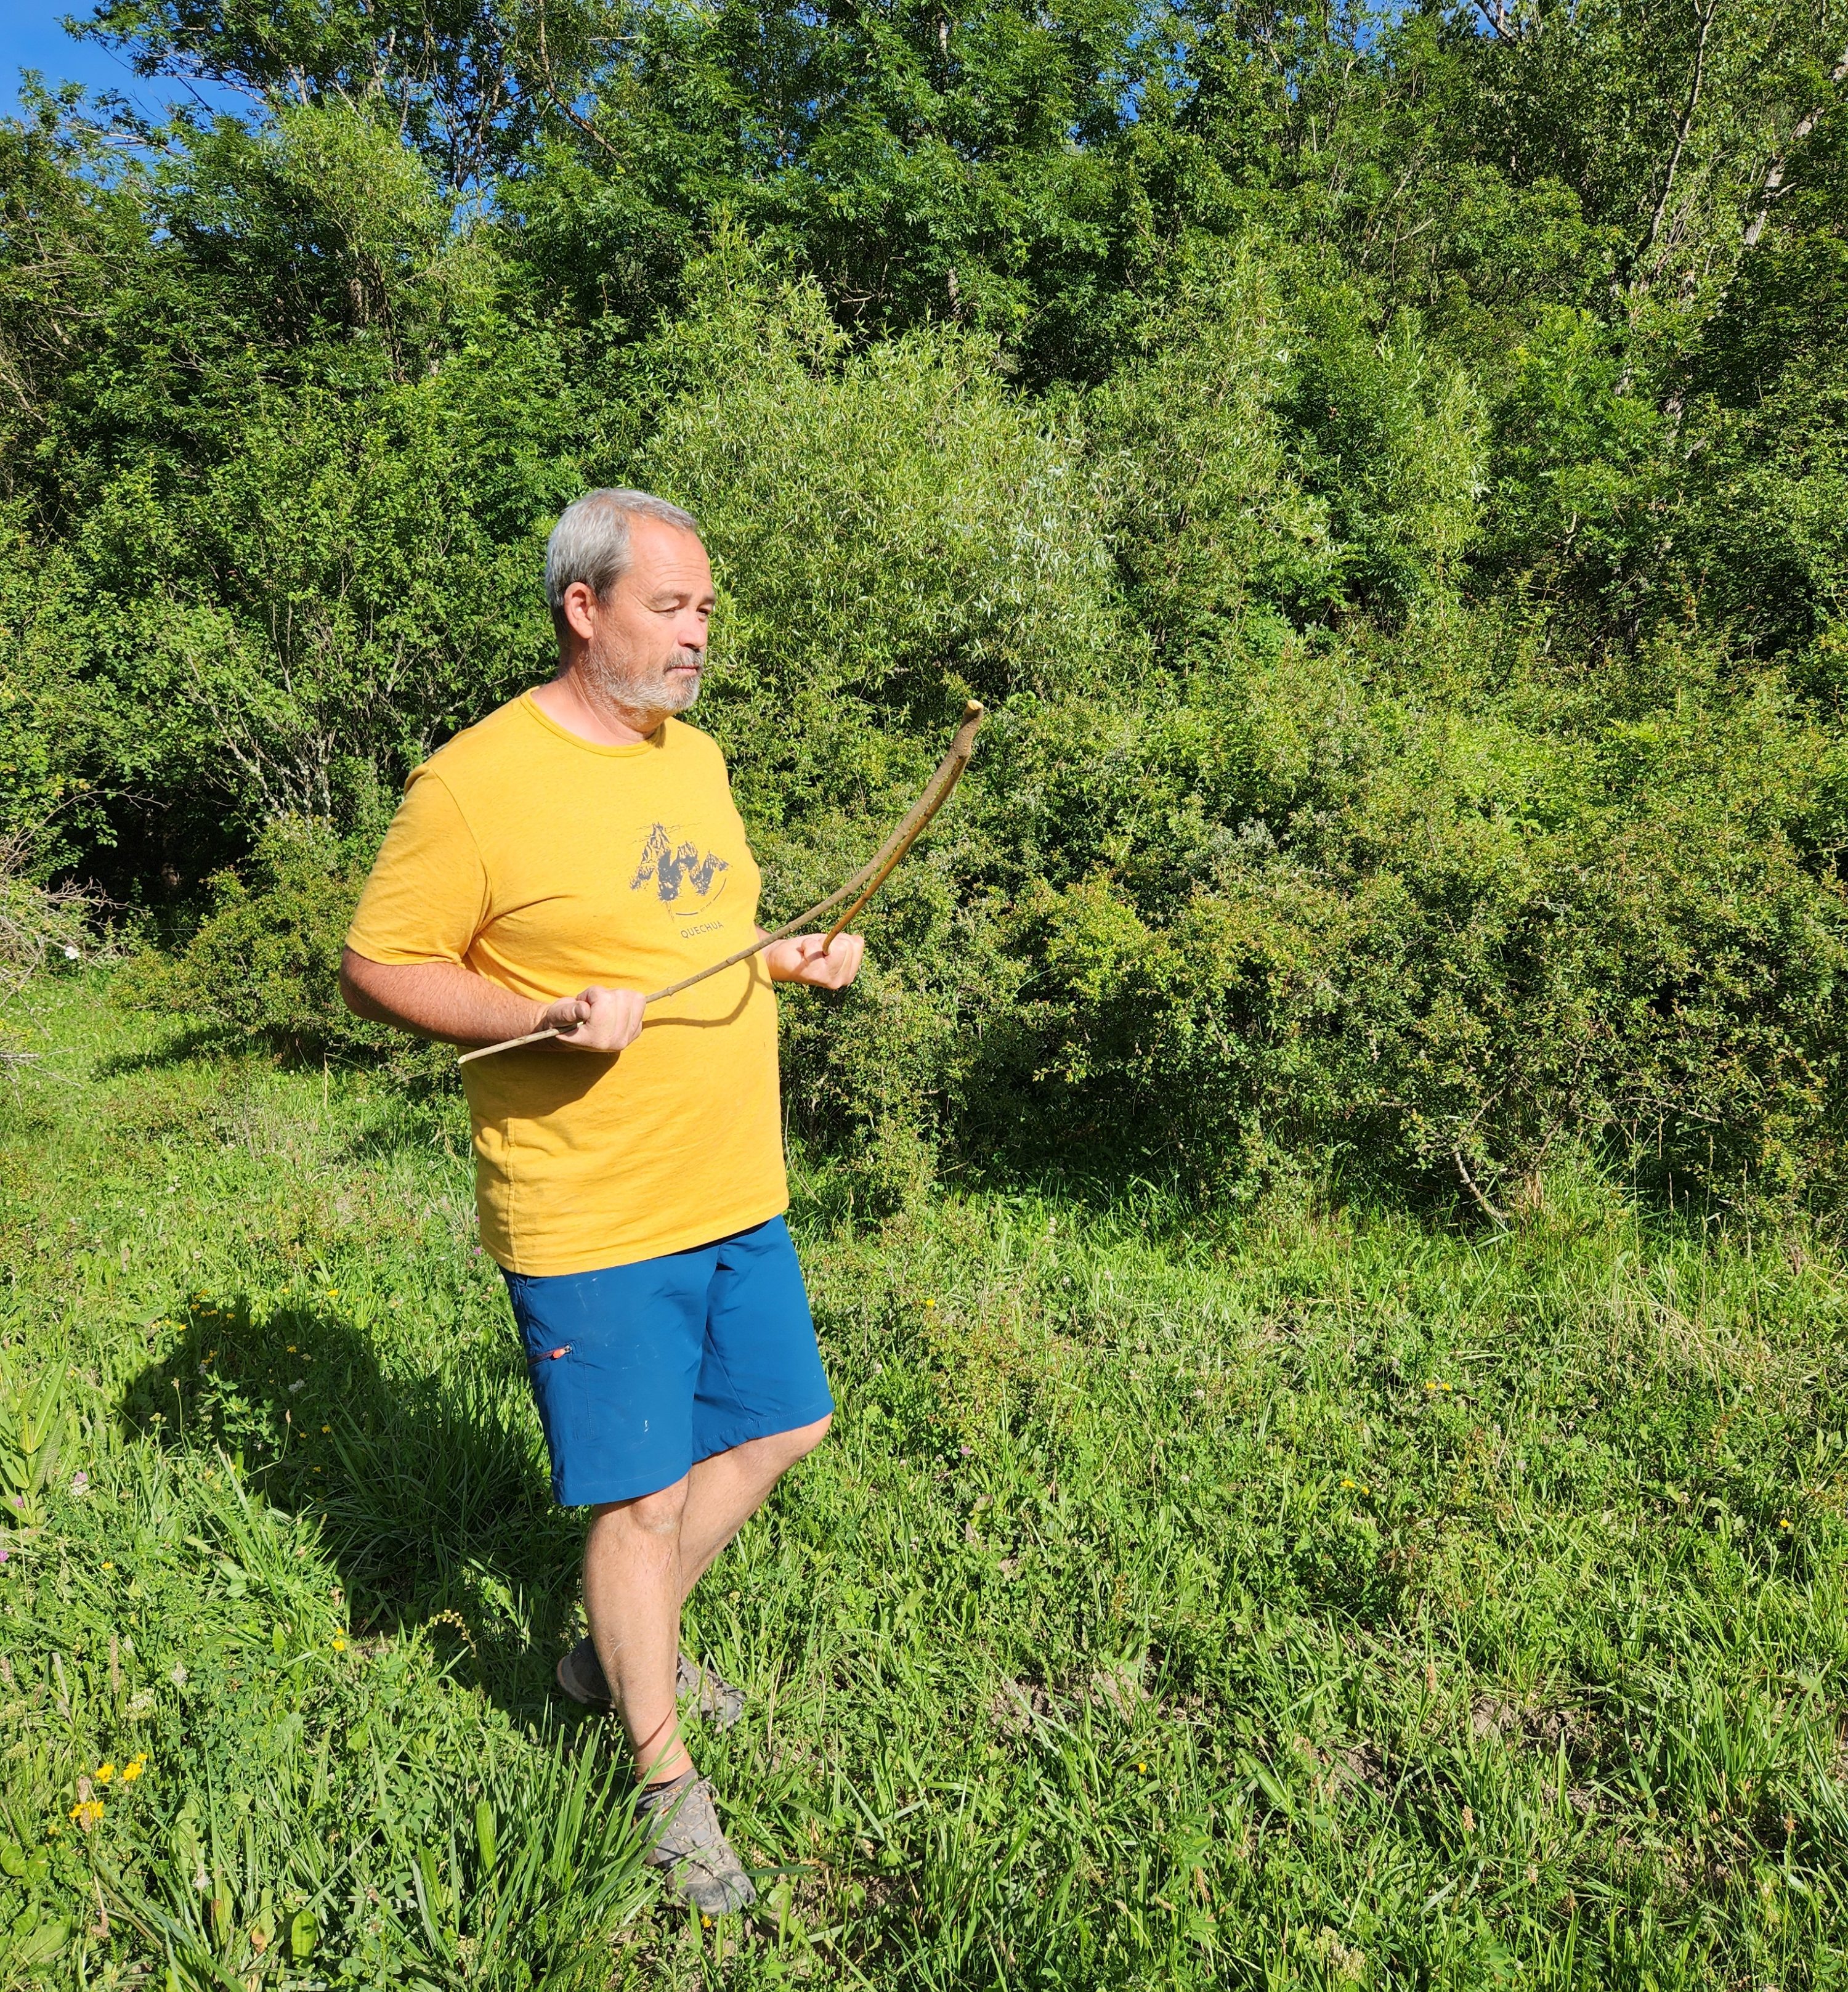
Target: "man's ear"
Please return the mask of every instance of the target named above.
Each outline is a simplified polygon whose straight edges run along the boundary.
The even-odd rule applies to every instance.
[[[595,636],[594,610],[598,605],[595,593],[586,582],[573,582],[565,589],[561,606],[554,619],[561,640],[568,630],[581,640],[588,641]]]

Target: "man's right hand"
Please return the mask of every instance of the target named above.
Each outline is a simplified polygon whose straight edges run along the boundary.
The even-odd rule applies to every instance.
[[[537,1028],[553,1028],[560,1033],[557,1042],[568,1046],[605,1054],[619,1052],[635,1041],[642,1030],[645,1009],[644,997],[639,992],[593,985],[574,998],[560,999],[544,1010]]]
[[[644,1005],[640,993],[595,986],[537,1009],[531,998],[517,995],[457,962],[442,961],[382,965],[347,949],[343,953],[339,986],[348,1007],[361,1017],[473,1049],[551,1028],[561,1033],[556,1042],[609,1056],[626,1049],[640,1032]]]

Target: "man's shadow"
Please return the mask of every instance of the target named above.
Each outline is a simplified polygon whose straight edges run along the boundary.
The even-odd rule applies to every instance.
[[[179,1345],[137,1376],[124,1393],[121,1415],[129,1433],[174,1451],[223,1453],[239,1464],[254,1489],[274,1507],[315,1519],[338,1570],[356,1632],[401,1634],[424,1626],[457,1669],[520,1723],[537,1721],[555,1698],[551,1670],[571,1634],[581,1547],[581,1524],[553,1503],[522,1366],[510,1332],[506,1352],[452,1378],[387,1377],[363,1327],[341,1317],[336,1305],[291,1304],[258,1317],[244,1295],[224,1300],[206,1295],[190,1304]]]

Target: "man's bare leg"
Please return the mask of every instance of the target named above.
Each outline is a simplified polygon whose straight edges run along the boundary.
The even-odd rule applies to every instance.
[[[585,1610],[594,1645],[632,1752],[638,1779],[649,1784],[677,1778],[693,1768],[678,1730],[675,1689],[681,1587],[678,1543],[690,1485],[685,1476],[667,1489],[595,1509],[586,1541],[584,1575]]]
[[[820,1444],[832,1420],[824,1417],[809,1425],[745,1443],[695,1464],[688,1477],[688,1492],[679,1534],[682,1605],[698,1581],[752,1514],[760,1508],[782,1474]]]
[[[667,1894],[711,1917],[734,1913],[756,1899],[753,1881],[720,1827],[710,1783],[697,1776],[679,1732],[674,1687],[680,1595],[678,1541],[689,1489],[685,1476],[669,1489],[595,1511],[585,1548],[585,1599],[595,1646],[623,1724],[642,1789],[635,1799],[635,1819],[647,1864],[663,1871]]]
[[[830,1421],[827,1417],[807,1426],[748,1442],[697,1463],[682,1480],[657,1492],[594,1509],[585,1553],[585,1601],[592,1639],[633,1753],[638,1778],[653,1784],[677,1778],[693,1768],[678,1729],[675,1693],[680,1607],[697,1579],[763,1502],[782,1472],[819,1444]]]

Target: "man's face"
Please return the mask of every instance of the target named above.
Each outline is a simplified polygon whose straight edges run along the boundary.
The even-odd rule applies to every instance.
[[[578,668],[600,698],[627,713],[659,716],[686,711],[697,699],[714,595],[709,560],[697,536],[656,520],[636,517],[630,521],[630,561],[627,570],[600,601],[581,584],[566,591],[565,613],[572,628],[588,641]]]

